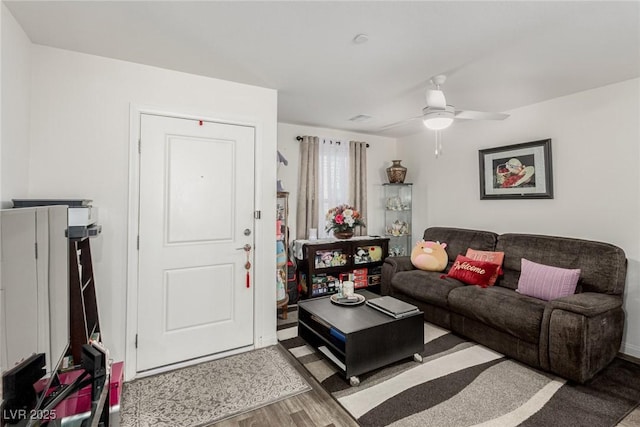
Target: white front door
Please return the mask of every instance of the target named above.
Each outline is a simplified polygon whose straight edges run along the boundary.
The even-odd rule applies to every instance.
[[[253,247],[254,211],[254,150],[255,132],[253,127],[241,126],[145,114],[141,114],[141,123],[139,234],[138,323],[137,372],[143,371],[253,344],[253,277],[247,278],[245,244]],[[254,251],[250,252],[251,264]]]

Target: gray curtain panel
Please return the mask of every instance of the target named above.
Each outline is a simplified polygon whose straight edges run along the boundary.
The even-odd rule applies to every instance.
[[[349,160],[350,164],[349,169],[350,173],[349,202],[352,206],[359,210],[364,220],[365,224],[368,224],[367,207],[367,171],[366,148],[366,142],[350,141],[349,146],[350,150],[349,155]],[[363,236],[367,234],[367,227],[360,226],[355,229],[355,235]]]
[[[300,162],[298,186],[298,191],[296,215],[296,239],[308,239],[308,232],[309,228],[318,228],[318,202],[316,196],[318,192],[318,178],[319,138],[316,136],[303,136],[300,146]]]

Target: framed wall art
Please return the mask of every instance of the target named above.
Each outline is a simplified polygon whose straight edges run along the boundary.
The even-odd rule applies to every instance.
[[[537,141],[479,150],[480,196],[481,200],[500,199],[532,199],[553,198],[553,188],[551,150],[551,139]]]

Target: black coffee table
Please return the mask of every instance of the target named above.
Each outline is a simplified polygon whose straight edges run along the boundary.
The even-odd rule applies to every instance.
[[[424,345],[423,313],[419,312],[402,318],[396,319],[364,304],[357,306],[339,306],[332,303],[328,297],[324,297],[300,301],[298,305],[298,335],[321,352],[341,370],[352,386],[359,385],[358,375],[390,364],[405,358],[412,357],[418,362],[422,361],[421,353]],[[367,291],[358,291],[369,300],[380,296]]]

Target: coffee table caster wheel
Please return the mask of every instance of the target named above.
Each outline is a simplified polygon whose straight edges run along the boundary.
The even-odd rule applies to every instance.
[[[416,353],[413,356],[414,361],[418,363],[422,363],[423,362],[423,358],[420,354]]]
[[[359,385],[360,383],[360,381],[358,377],[356,376],[351,376],[349,380],[351,386],[355,387]]]

